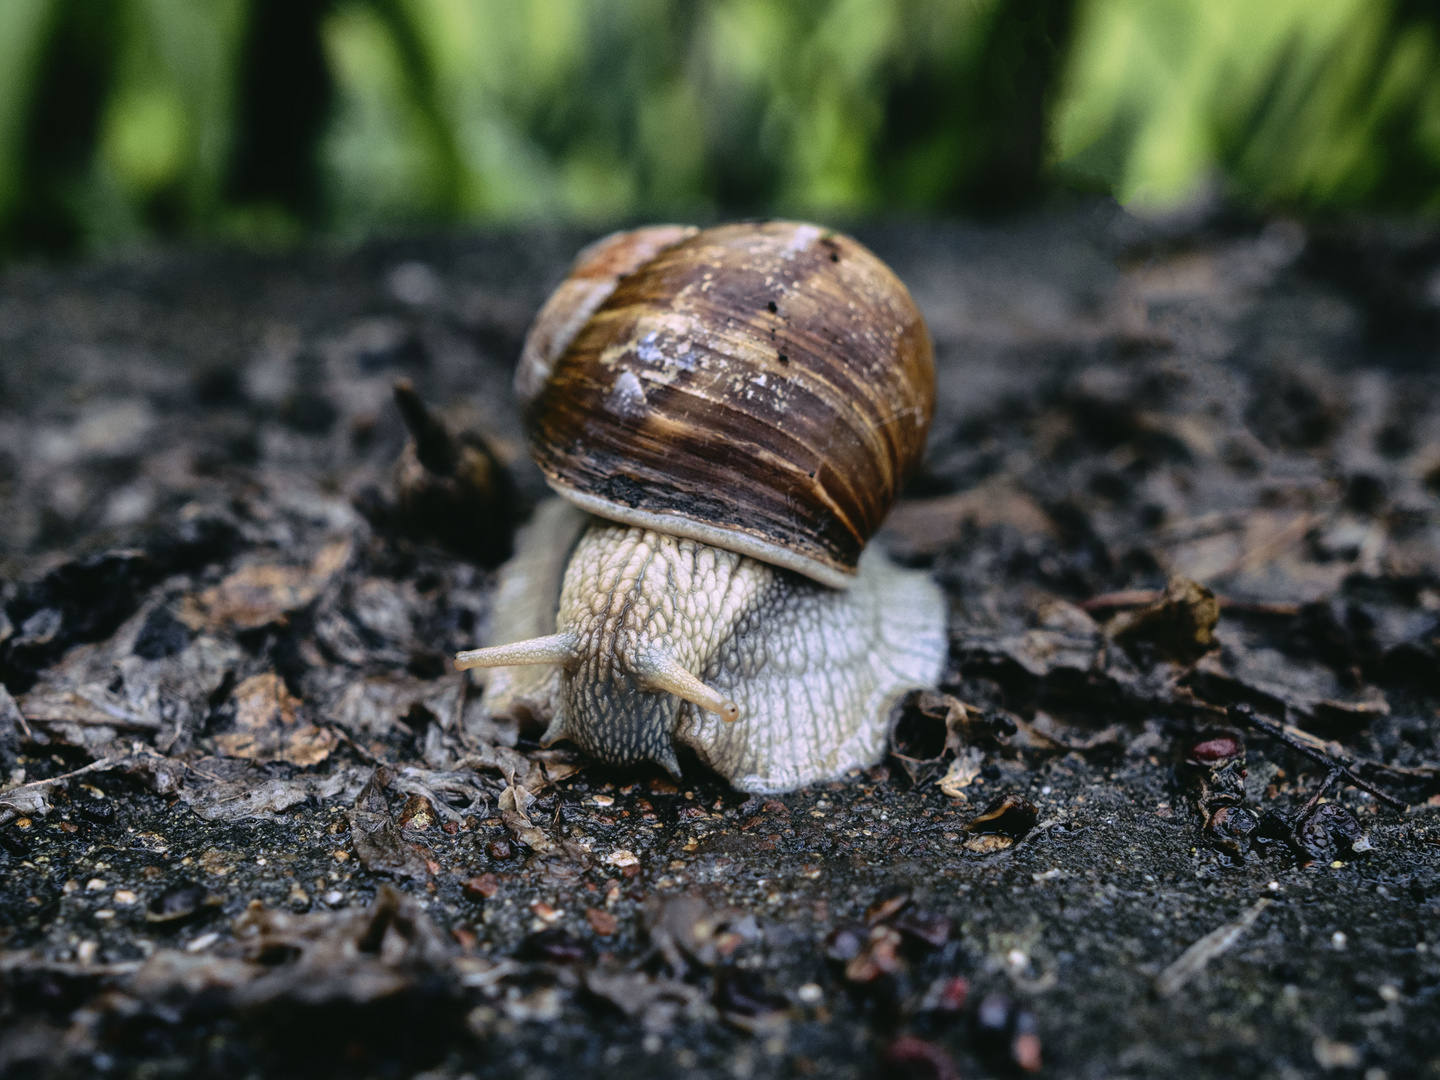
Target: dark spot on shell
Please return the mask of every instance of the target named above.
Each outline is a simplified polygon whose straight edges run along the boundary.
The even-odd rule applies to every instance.
[[[780,363],[785,364],[789,364],[789,358],[786,353],[780,352],[782,353],[778,353],[778,358]]]
[[[778,308],[776,303],[773,301],[767,302],[767,309],[770,313],[774,314],[778,312]]]

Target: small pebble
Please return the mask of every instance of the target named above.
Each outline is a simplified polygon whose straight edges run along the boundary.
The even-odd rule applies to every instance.
[[[124,906],[129,906],[137,902],[137,896],[133,891],[127,890],[117,890],[112,897],[112,902],[117,905]]]
[[[530,905],[532,911],[538,918],[547,923],[554,923],[564,916],[563,910],[557,909],[545,902],[536,900]]]
[[[485,873],[468,879],[462,887],[466,894],[472,897],[486,899],[494,896],[498,891],[498,881],[494,874]]]
[[[93,878],[88,881],[85,887],[87,891],[92,892],[101,891],[107,887],[106,882],[98,878]]]
[[[806,1004],[815,1004],[823,1000],[823,990],[817,983],[810,982],[801,985],[796,992],[798,1000]]]
[[[1346,949],[1348,942],[1347,935],[1341,931],[1337,931],[1332,934],[1331,941],[1331,945],[1335,950],[1340,951]]]
[[[493,840],[487,846],[487,851],[491,858],[498,861],[504,861],[510,859],[513,855],[513,849],[510,843],[505,840]]]
[[[219,940],[221,935],[218,931],[211,931],[197,937],[185,946],[185,951],[192,953],[197,953],[205,950]]]
[[[618,926],[618,921],[612,913],[596,908],[589,908],[586,912],[587,921],[596,934],[602,936],[610,936],[616,933]]]

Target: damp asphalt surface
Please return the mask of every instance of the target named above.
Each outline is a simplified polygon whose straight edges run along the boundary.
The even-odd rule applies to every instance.
[[[1147,224],[1098,208],[990,225],[912,224],[854,229],[909,284],[933,331],[940,397],[927,460],[880,539],[898,560],[929,569],[950,597],[951,658],[941,687],[897,712],[894,755],[867,771],[770,799],[736,793],[689,761],[684,777],[606,771],[481,713],[476,689],[445,662],[484,633],[498,558],[544,486],[528,460],[508,381],[529,319],[588,235],[535,231],[398,241],[286,257],[181,251],[65,268],[11,268],[0,289],[0,1076],[860,1077],[1440,1077],[1440,233],[1396,224],[1305,225],[1216,214]],[[418,467],[393,393],[397,379],[511,477],[458,485]],[[486,502],[472,547],[443,527],[455,493]]]

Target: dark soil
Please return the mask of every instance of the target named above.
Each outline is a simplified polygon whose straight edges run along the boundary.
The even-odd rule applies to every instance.
[[[1440,238],[1415,228],[1212,219],[1146,225],[1103,210],[985,227],[914,225],[857,231],[911,285],[936,338],[940,401],[927,461],[881,539],[900,560],[930,569],[951,597],[952,659],[942,687],[898,712],[895,756],[864,773],[774,799],[746,798],[691,764],[682,785],[656,773],[612,774],[487,718],[446,657],[482,636],[499,558],[544,485],[528,461],[508,382],[527,322],[585,236],[536,232],[372,244],[354,252],[281,257],[181,252],[77,269],[11,269],[0,289],[0,1073],[7,1077],[130,1076],[871,1076],[1440,1077]],[[409,446],[393,386],[403,377],[451,434]],[[454,528],[446,500],[462,499],[476,530]]]

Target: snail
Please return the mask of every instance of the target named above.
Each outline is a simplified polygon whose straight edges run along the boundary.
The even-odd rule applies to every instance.
[[[808,224],[774,221],[709,227],[659,226],[614,234],[586,248],[537,316],[524,345],[515,381],[533,456],[559,498],[540,506],[500,576],[487,647],[457,654],[457,668],[494,668],[481,701],[492,715],[548,724],[543,743],[567,738],[595,759],[621,766],[651,761],[679,777],[678,743],[743,792],[777,793],[869,765],[885,751],[891,707],[907,690],[934,685],[947,650],[943,596],[926,574],[894,565],[879,549],[865,549],[923,451],[933,407],[934,371],[929,332],[904,286],[876,256],[848,237]]]

